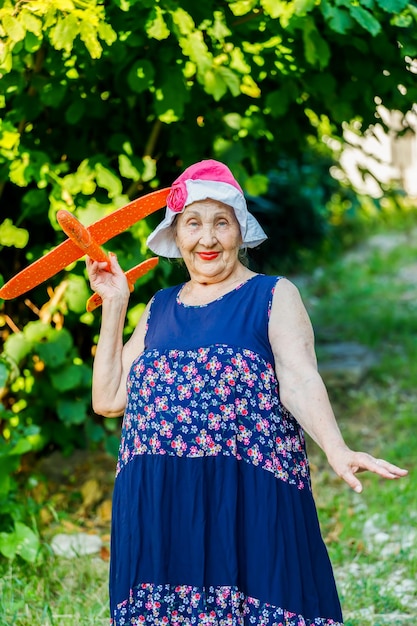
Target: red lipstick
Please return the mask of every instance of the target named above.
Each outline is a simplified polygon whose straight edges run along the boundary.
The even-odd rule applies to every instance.
[[[208,261],[213,260],[220,254],[218,251],[208,251],[204,252],[198,252],[198,256],[199,255],[201,259],[206,260]]]

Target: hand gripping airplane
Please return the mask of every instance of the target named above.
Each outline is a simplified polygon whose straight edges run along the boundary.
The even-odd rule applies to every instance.
[[[164,188],[139,198],[103,217],[86,228],[73,214],[65,210],[58,210],[57,215],[58,222],[68,238],[48,253],[24,269],[8,281],[0,290],[0,299],[12,299],[23,294],[37,286],[86,254],[96,261],[106,261],[110,266],[108,256],[99,246],[126,230],[135,223],[166,205],[166,201],[170,188]],[[158,257],[152,257],[125,272],[130,290],[133,291],[134,282],[155,267],[158,262]],[[101,305],[102,301],[98,294],[93,294],[86,303],[87,311],[92,311]]]

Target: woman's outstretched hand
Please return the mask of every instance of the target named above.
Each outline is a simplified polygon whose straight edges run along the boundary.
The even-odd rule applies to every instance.
[[[363,488],[361,483],[356,476],[357,472],[370,471],[386,479],[397,479],[407,475],[408,471],[397,466],[383,459],[376,458],[367,453],[354,451],[347,447],[346,448],[335,450],[332,454],[328,456],[329,463],[339,477],[343,479],[355,492],[361,493]]]
[[[115,254],[111,253],[109,255],[110,269],[106,262],[99,262],[92,260],[88,255],[86,258],[86,265],[91,287],[103,300],[108,299],[128,299],[130,294],[126,277],[118,262]]]

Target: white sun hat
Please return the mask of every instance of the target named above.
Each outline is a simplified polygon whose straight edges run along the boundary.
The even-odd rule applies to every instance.
[[[164,219],[148,237],[147,242],[148,247],[157,255],[172,258],[181,258],[181,254],[176,244],[174,231],[172,225],[176,215],[183,212],[185,207],[195,202],[210,198],[221,202],[232,207],[240,226],[242,238],[242,247],[254,248],[267,239],[267,236],[253,215],[248,211],[246,201],[241,188],[228,167],[220,162],[210,159],[201,161],[187,168],[173,183],[167,199],[167,206]]]

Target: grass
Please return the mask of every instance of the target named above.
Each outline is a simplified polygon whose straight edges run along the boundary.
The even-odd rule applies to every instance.
[[[76,624],[82,626],[104,626],[109,624],[107,583],[108,575],[108,563],[96,557],[81,557],[70,560],[46,555],[43,562],[37,566],[19,563],[3,566],[0,578],[0,613],[2,626],[72,626]]]
[[[415,487],[417,476],[417,440],[416,436],[417,376],[417,229],[413,228],[415,238],[390,250],[369,249],[358,255],[350,255],[323,269],[316,269],[306,287],[306,299],[316,331],[318,348],[329,341],[353,341],[369,347],[377,356],[377,361],[365,381],[357,388],[330,388],[329,392],[342,430],[349,445],[387,459],[409,469],[409,476],[401,481],[385,482],[374,476],[363,474],[364,493],[358,496],[342,484],[327,467],[322,454],[312,444],[309,455],[313,468],[313,484],[323,532],[334,567],[343,606],[346,626],[375,626],[394,623],[399,626],[417,623],[417,537],[417,491]]]
[[[316,330],[319,354],[321,345],[335,340],[359,342],[377,354],[377,360],[365,381],[354,388],[332,387],[329,391],[341,428],[349,445],[391,460],[409,469],[409,476],[401,481],[385,482],[374,476],[363,474],[364,492],[360,495],[353,492],[333,474],[320,451],[309,441],[309,448],[314,490],[324,537],[332,560],[344,610],[346,626],[412,625],[417,621],[417,504],[417,439],[416,435],[417,377],[417,269],[415,282],[403,279],[406,267],[416,266],[417,242],[410,238],[407,243],[386,251],[369,248],[360,255],[352,254],[324,267],[314,269],[302,290]],[[108,562],[96,557],[85,557],[69,560],[55,558],[45,548],[43,561],[35,566],[17,562],[0,564],[0,613],[2,626],[69,626],[75,624],[84,626],[108,624],[107,593]],[[64,504],[55,514],[55,525],[68,517]],[[45,540],[51,534],[50,528],[45,530]],[[74,520],[74,527],[83,523]],[[90,520],[89,531],[95,526]]]

